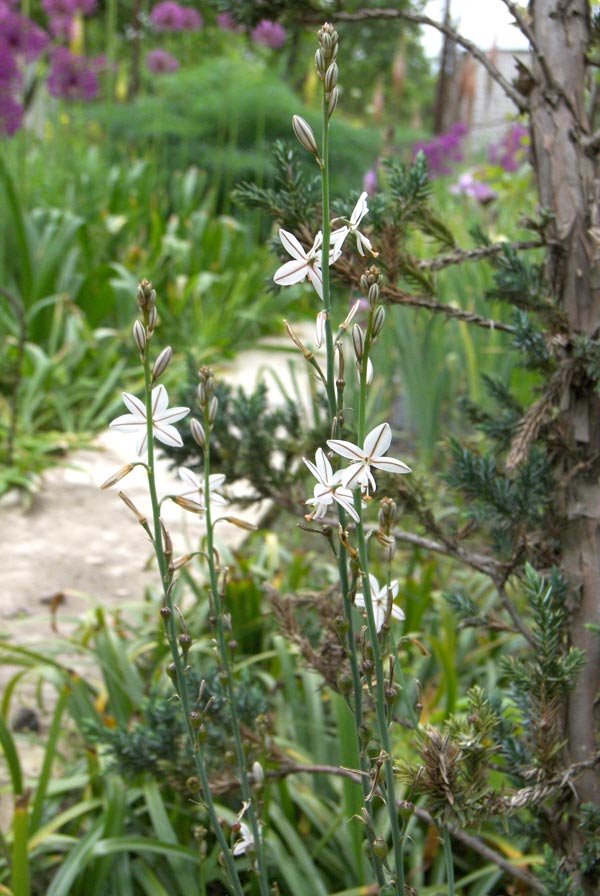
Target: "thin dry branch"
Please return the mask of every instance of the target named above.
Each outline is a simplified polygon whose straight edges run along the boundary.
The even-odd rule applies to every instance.
[[[414,307],[424,308],[473,325],[492,331],[496,330],[510,333],[514,333],[514,327],[499,321],[481,316],[474,312],[441,303],[431,298],[416,296],[408,293],[391,284],[384,284],[381,289],[381,293],[391,304],[408,305]]]
[[[493,257],[502,253],[507,247],[519,251],[543,248],[545,243],[538,240],[525,240],[510,242],[500,242],[470,250],[459,249],[452,253],[430,259],[421,260],[418,265],[419,268],[433,271],[437,271],[453,265]]]
[[[502,89],[522,113],[528,111],[528,101],[502,74],[485,53],[475,44],[456,31],[452,26],[433,19],[425,15],[398,9],[367,9],[354,12],[339,11],[335,15],[336,22],[363,22],[369,20],[382,19],[389,20],[398,19],[416,24],[431,27],[439,31],[467,51],[484,67],[490,76]]]

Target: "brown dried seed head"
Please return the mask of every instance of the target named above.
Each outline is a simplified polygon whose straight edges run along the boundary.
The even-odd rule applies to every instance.
[[[102,490],[107,489],[111,487],[118,482],[127,475],[134,468],[135,464],[130,463],[127,464],[118,471],[104,481],[100,487]]]

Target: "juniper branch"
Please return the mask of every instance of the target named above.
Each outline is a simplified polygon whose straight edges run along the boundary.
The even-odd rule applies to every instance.
[[[537,240],[525,240],[508,243],[500,242],[470,250],[458,250],[449,254],[422,260],[418,264],[419,268],[434,271],[440,270],[452,265],[489,258],[500,254],[506,249],[507,245],[514,250],[519,251],[541,248],[546,244]]]
[[[499,321],[479,315],[474,312],[441,303],[433,299],[412,295],[395,286],[385,283],[381,288],[381,294],[389,303],[424,308],[435,312],[444,314],[449,317],[493,331],[494,330],[511,333],[516,332],[514,327]]]

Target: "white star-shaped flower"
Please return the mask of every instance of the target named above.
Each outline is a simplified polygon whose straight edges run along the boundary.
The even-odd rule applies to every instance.
[[[355,488],[359,486],[364,494],[369,495],[369,488],[376,491],[376,484],[371,471],[371,467],[387,472],[399,474],[411,473],[411,468],[398,459],[383,457],[390,446],[392,437],[391,429],[388,423],[382,423],[369,432],[365,439],[363,447],[344,440],[328,440],[327,445],[339,455],[354,461],[342,473],[341,481],[344,487]]]
[[[240,839],[237,840],[232,849],[233,856],[243,855],[248,849],[254,849],[255,844],[253,835],[249,826],[245,822],[240,822]]]
[[[293,260],[285,263],[277,270],[273,278],[278,285],[291,285],[308,279],[312,284],[320,298],[323,299],[322,260],[322,245],[323,239],[321,230],[317,233],[311,249],[307,252],[297,238],[287,231],[280,229],[279,234],[283,246]],[[341,247],[332,246],[329,255],[329,264],[335,263],[341,255]]]
[[[181,496],[196,504],[204,511],[206,508],[206,496],[204,480],[187,468],[179,468],[179,476],[188,488],[180,493]],[[224,483],[226,478],[224,474],[209,474],[209,496],[211,504],[224,506],[228,503],[224,497],[216,493],[216,489],[220,488]]]
[[[308,518],[313,519],[323,519],[335,500],[355,521],[359,522],[359,515],[354,507],[352,491],[342,484],[340,472],[334,474],[329,460],[322,449],[318,448],[315,455],[316,465],[303,457],[304,462],[312,474],[317,480],[314,490],[314,497],[309,499],[305,503],[314,507]]]
[[[183,442],[179,433],[172,424],[184,418],[189,412],[190,408],[182,407],[168,408],[168,396],[166,388],[161,384],[153,389],[151,398],[153,433],[154,437],[162,443],[172,447],[181,447]],[[144,453],[147,443],[147,417],[145,404],[136,396],[125,392],[123,396],[123,400],[130,413],[118,417],[110,423],[111,428],[120,431],[137,434],[136,450],[139,457]]]
[[[369,573],[369,579],[372,605],[376,628],[378,633],[388,617],[400,620],[405,619],[405,615],[401,608],[395,605],[393,602],[397,596],[399,588],[397,580],[392,580],[388,588],[387,584],[380,588],[377,578],[373,575]],[[364,593],[357,593],[355,600],[355,605],[360,608],[366,608]]]
[[[349,224],[335,230],[331,233],[331,240],[332,246],[341,252],[342,246],[349,233],[354,233],[356,238],[359,254],[363,256],[368,253],[376,256],[378,253],[374,251],[370,240],[362,233],[358,229],[362,220],[368,212],[367,199],[368,195],[367,192],[362,192],[355,206],[350,218]]]

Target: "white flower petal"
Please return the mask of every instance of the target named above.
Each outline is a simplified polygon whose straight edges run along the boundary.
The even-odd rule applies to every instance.
[[[146,409],[144,403],[134,395],[124,392],[122,395],[123,401],[128,410],[135,416],[142,417],[145,421],[146,417]]]
[[[333,476],[333,471],[329,460],[324,452],[321,448],[318,448],[315,456],[316,462],[316,466],[320,474],[319,478],[322,483],[330,483]]]
[[[394,604],[393,603],[391,611],[391,617],[398,620],[402,620],[406,619],[405,614],[401,608]]]
[[[189,408],[180,406],[165,410],[161,413],[153,416],[153,421],[155,426],[161,424],[171,424],[180,420],[186,416],[190,412]]]
[[[167,424],[165,425],[155,422],[153,430],[154,436],[157,440],[171,447],[181,447],[183,443],[182,439],[175,427]]]
[[[357,460],[364,461],[364,454],[360,447],[345,440],[337,440],[333,439],[327,441],[328,446],[336,453],[341,456],[357,461]]]
[[[146,452],[147,442],[147,433],[146,428],[139,433],[136,443],[136,451],[138,456],[142,456]]]
[[[146,420],[132,414],[125,414],[117,418],[110,423],[110,427],[119,431],[131,432],[140,427],[146,428]]]
[[[165,386],[161,384],[152,390],[151,403],[153,420],[156,420],[165,411],[168,406],[168,395]]]
[[[315,266],[306,270],[306,275],[315,289],[321,300],[323,300],[323,286],[321,269],[315,264]]]
[[[364,191],[360,196],[351,215],[350,221],[352,226],[357,227],[368,212],[367,198],[368,194]]]
[[[201,490],[201,486],[199,478],[195,473],[187,468],[181,467],[178,471],[179,477],[185,482],[189,485],[195,490]]]
[[[291,233],[283,229],[279,229],[279,236],[283,246],[286,251],[294,259],[306,261],[307,257],[307,252],[297,238]]]
[[[275,273],[273,279],[278,285],[292,285],[303,281],[307,275],[309,268],[306,260],[295,260],[283,264]]]
[[[384,422],[369,432],[365,439],[363,456],[369,457],[384,455],[390,446],[392,437],[391,429],[388,423]]]
[[[375,468],[383,471],[395,474],[406,474],[412,472],[410,467],[398,459],[390,458],[371,458],[370,465]]]

